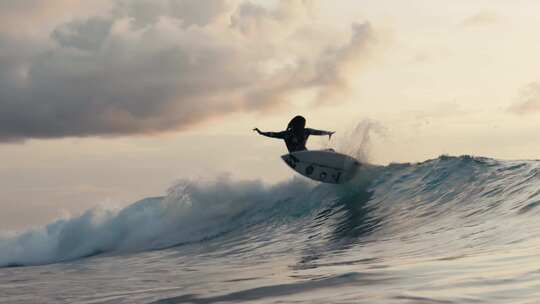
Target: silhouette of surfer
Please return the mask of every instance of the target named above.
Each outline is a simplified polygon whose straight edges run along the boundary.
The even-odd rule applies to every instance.
[[[305,128],[306,123],[306,119],[302,116],[298,115],[293,118],[288,124],[286,131],[276,132],[263,132],[256,128],[252,130],[257,132],[261,135],[269,137],[274,138],[284,139],[289,152],[293,152],[298,151],[307,150],[306,145],[307,140],[310,135],[328,135],[330,139],[330,137],[336,132],[319,130],[309,128]]]

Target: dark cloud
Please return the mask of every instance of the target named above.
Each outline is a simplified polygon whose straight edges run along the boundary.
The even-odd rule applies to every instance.
[[[74,47],[83,50],[94,51],[100,48],[105,39],[109,36],[113,21],[106,18],[95,17],[84,21],[73,21],[58,27],[52,32],[51,37],[59,43],[63,47]]]
[[[260,111],[287,103],[288,96],[298,90],[311,89],[318,91],[320,99],[332,96],[332,92],[346,88],[348,72],[361,68],[356,64],[362,61],[374,39],[371,27],[367,24],[353,25],[350,39],[301,40],[299,33],[319,31],[312,23],[310,12],[313,8],[308,1],[282,1],[275,10],[244,2],[236,8],[224,1],[141,0],[137,1],[119,1],[111,12],[67,22],[52,30],[48,41],[38,43],[31,38],[0,34],[0,141],[19,140],[30,138],[53,138],[69,136],[99,136],[139,134],[183,129],[212,118],[239,111]]]
[[[521,92],[518,101],[509,108],[509,112],[520,115],[530,114],[540,112],[540,83],[536,82],[533,82],[524,87]]]

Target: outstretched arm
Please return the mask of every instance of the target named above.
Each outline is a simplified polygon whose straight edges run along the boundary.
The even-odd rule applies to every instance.
[[[286,131],[276,132],[265,132],[261,131],[257,128],[254,128],[253,131],[255,131],[259,134],[268,137],[275,138],[284,139],[286,134]]]
[[[314,129],[309,128],[306,130],[308,130],[310,135],[328,135],[330,137],[336,132],[331,131],[327,131]]]

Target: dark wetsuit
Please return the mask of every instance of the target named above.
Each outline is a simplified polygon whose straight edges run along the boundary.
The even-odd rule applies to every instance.
[[[331,135],[333,132],[318,130],[309,128],[305,128],[299,131],[289,130],[278,132],[260,132],[260,134],[268,137],[284,139],[289,152],[293,152],[298,151],[307,150],[306,145],[307,140],[310,135]]]

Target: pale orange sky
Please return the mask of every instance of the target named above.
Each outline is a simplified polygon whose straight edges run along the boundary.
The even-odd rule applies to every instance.
[[[303,113],[311,127],[338,131],[330,144],[341,147],[355,138],[345,135],[360,121],[369,120],[378,126],[371,138],[370,161],[378,163],[423,161],[444,154],[467,154],[508,159],[540,158],[539,124],[540,104],[540,41],[538,37],[540,1],[356,1],[256,2],[239,14],[243,1],[205,2],[199,6],[189,1],[131,1],[148,5],[141,13],[134,5],[119,13],[120,1],[55,1],[31,1],[1,5],[0,65],[9,67],[0,79],[3,95],[0,99],[0,112],[5,111],[2,136],[12,136],[19,141],[0,143],[0,207],[0,230],[18,229],[44,223],[69,213],[75,214],[96,205],[123,206],[146,196],[162,195],[179,178],[213,178],[227,173],[238,179],[259,179],[271,183],[293,176],[278,157],[286,151],[282,142],[257,136],[250,129],[281,130],[292,116]],[[95,88],[109,90],[102,96],[68,81],[74,78],[96,74],[109,80]],[[102,45],[94,47],[101,26],[112,26]],[[186,55],[188,64],[178,60],[185,57],[160,57],[164,50]],[[309,146],[314,148],[329,144],[322,139],[312,138]],[[85,22],[96,15],[105,20],[92,27]],[[87,112],[77,108],[97,101]],[[211,52],[217,59],[213,63],[205,56]],[[48,61],[40,61],[47,54],[53,54]],[[95,68],[92,62],[108,63]],[[41,68],[47,77],[40,79]],[[45,89],[54,86],[54,94]],[[152,106],[162,101],[163,107]]]

